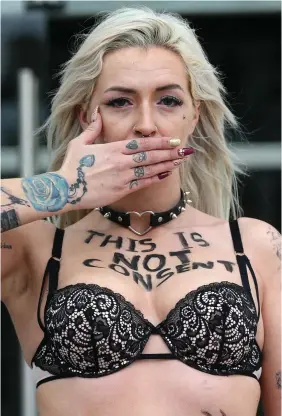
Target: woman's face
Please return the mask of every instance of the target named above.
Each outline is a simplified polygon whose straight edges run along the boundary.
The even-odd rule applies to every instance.
[[[199,118],[199,105],[193,105],[188,85],[188,78],[185,72],[185,68],[180,57],[176,54],[163,48],[153,47],[146,51],[141,48],[128,48],[109,53],[104,59],[103,68],[96,85],[87,114],[80,112],[80,120],[83,127],[87,127],[91,114],[98,104],[103,126],[99,142],[112,142],[137,138],[142,135],[161,136],[171,136],[180,138],[183,145],[193,131]]]

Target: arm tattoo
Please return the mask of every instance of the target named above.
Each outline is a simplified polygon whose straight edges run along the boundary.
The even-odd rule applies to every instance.
[[[133,159],[136,163],[140,163],[146,160],[147,160],[147,156],[146,152],[141,152],[133,155]]]
[[[131,150],[132,150],[138,149],[138,144],[136,140],[132,140],[126,145],[126,149],[127,148]]]
[[[78,168],[77,169],[77,179],[75,183],[69,186],[64,177],[56,173],[48,173],[25,178],[22,181],[22,186],[25,193],[32,205],[37,211],[48,212],[55,212],[61,210],[67,203],[74,204],[78,203],[87,191],[87,184],[85,180],[85,175],[82,169],[84,167],[90,167],[94,165],[95,159],[94,155],[88,155],[80,159]],[[81,196],[77,196],[79,190],[81,186],[83,187]]]
[[[269,227],[269,229],[267,233],[270,236],[272,245],[275,252],[280,261],[281,261],[281,237],[280,233],[271,227]]]
[[[144,175],[144,167],[137,167],[135,168],[134,169],[134,173],[136,177],[143,177]]]
[[[20,225],[19,219],[15,210],[16,209],[10,209],[8,210],[2,210],[1,215],[1,233],[7,231],[11,229],[16,228]]]
[[[14,207],[16,205],[22,205],[30,207],[30,206],[26,200],[17,197],[11,194],[8,190],[3,187],[1,187],[1,193],[4,193],[8,198],[9,202],[7,203],[1,204],[1,233],[7,231],[11,229],[16,228],[20,225],[20,222],[16,211]]]
[[[281,389],[281,371],[278,371],[275,376],[276,380],[276,387],[279,389]]]
[[[30,207],[30,206],[26,200],[19,198],[11,194],[8,190],[3,187],[1,187],[1,192],[7,195],[8,198],[10,202],[6,204],[1,204],[1,208],[4,207],[10,206],[18,204],[19,205],[24,205]]]

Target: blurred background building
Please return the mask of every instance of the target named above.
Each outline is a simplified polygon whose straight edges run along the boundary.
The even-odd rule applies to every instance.
[[[244,178],[240,193],[245,216],[255,217],[268,222],[281,231],[281,155],[280,146],[281,124],[281,48],[280,44],[281,16],[281,1],[112,1],[2,1],[1,26],[1,83],[2,95],[1,118],[2,159],[1,168],[2,178],[17,177],[29,172],[30,155],[35,147],[34,173],[46,172],[48,161],[44,138],[33,142],[31,136],[27,138],[32,127],[40,124],[48,117],[50,106],[49,92],[57,88],[59,79],[53,78],[61,64],[67,60],[74,49],[74,35],[93,25],[97,12],[115,9],[123,6],[146,5],[154,9],[176,12],[187,18],[195,29],[210,60],[224,75],[224,83],[229,93],[230,105],[243,126],[248,143],[233,134],[233,145],[240,158],[248,167],[251,176]],[[35,416],[31,397],[28,375],[22,361],[16,336],[6,309],[2,303],[2,379],[1,388],[2,404],[1,415],[6,416]],[[21,139],[26,143],[21,147]]]

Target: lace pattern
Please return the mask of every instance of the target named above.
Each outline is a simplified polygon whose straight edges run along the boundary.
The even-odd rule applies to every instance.
[[[181,299],[163,322],[158,325],[159,332],[174,355],[183,362],[202,371],[218,375],[251,373],[260,368],[261,363],[260,350],[256,342],[257,315],[253,302],[245,292],[244,288],[230,282],[217,282],[201,287],[197,290],[189,293],[185,298]]]
[[[93,284],[88,284],[83,284],[72,285],[57,291],[46,306],[45,323],[46,328],[45,343],[37,352],[33,361],[41,368],[48,371],[52,374],[57,375],[71,372],[84,377],[91,376],[101,376],[127,365],[131,362],[143,351],[151,332],[152,325],[128,302],[122,296],[111,291]]]
[[[202,286],[186,295],[169,313],[164,321],[155,327],[129,302],[121,295],[99,285],[79,283],[57,290],[49,299],[45,309],[45,336],[33,359],[34,364],[53,375],[91,377],[98,377],[113,373],[135,361],[141,354],[150,336],[154,329],[160,334],[175,357],[190,366],[211,374],[225,375],[238,374],[251,374],[259,368],[261,359],[259,348],[255,340],[257,322],[256,313],[252,300],[242,287],[234,283],[224,281]]]

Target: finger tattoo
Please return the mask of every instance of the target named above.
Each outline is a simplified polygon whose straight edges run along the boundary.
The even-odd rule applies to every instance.
[[[126,148],[133,150],[138,149],[138,144],[136,140],[133,140],[129,142],[126,146]]]
[[[129,188],[131,189],[138,186],[138,181],[136,180],[132,180],[130,183]]]
[[[136,177],[143,177],[144,175],[144,167],[136,167],[135,169],[134,167],[134,172]]]
[[[133,155],[133,160],[137,163],[143,162],[143,161],[147,160],[147,156],[146,152],[141,152]]]

